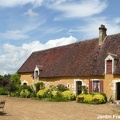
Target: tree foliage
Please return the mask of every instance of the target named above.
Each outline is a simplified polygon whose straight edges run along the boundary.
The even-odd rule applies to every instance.
[[[20,75],[18,74],[12,74],[10,78],[10,82],[13,83],[17,84],[21,84],[20,77]]]

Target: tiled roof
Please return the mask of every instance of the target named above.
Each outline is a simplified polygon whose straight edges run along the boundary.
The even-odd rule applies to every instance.
[[[40,77],[51,77],[70,76],[89,76],[104,75],[105,71],[105,59],[108,55],[108,53],[116,54],[117,55],[118,63],[114,74],[120,74],[120,60],[119,62],[120,56],[120,34],[117,34],[108,36],[107,37],[103,44],[101,45],[98,44],[98,38],[79,42],[64,46],[48,49],[46,50],[33,52],[29,57],[19,69],[17,72],[20,73],[33,72],[35,68],[36,64],[37,65],[43,66],[43,69],[40,75]]]

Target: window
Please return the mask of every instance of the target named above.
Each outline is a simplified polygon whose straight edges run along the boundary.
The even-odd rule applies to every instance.
[[[43,66],[37,65],[36,66],[34,70],[34,74],[33,79],[37,79],[38,81],[40,73],[42,72]]]
[[[106,69],[106,74],[112,74],[112,60],[107,60]]]
[[[103,92],[103,80],[89,80],[89,92]]]
[[[38,71],[35,71],[34,78],[37,79],[38,77]]]
[[[93,83],[92,90],[96,92],[100,92],[100,81],[93,81]]]
[[[28,85],[28,81],[24,80],[23,82],[22,80],[22,85],[26,85],[27,86]]]
[[[23,83],[24,86],[27,86],[27,83]]]
[[[115,70],[119,60],[116,54],[108,53],[109,55],[106,57],[105,62],[105,74],[113,74]]]

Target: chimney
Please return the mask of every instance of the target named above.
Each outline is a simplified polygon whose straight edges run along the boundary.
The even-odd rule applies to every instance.
[[[104,41],[107,35],[106,32],[107,28],[106,30],[105,25],[101,25],[99,28],[99,45],[101,45]]]

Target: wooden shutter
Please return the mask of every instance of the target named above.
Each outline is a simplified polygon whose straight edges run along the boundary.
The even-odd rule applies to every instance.
[[[112,60],[107,60],[107,64],[106,69],[107,67],[106,72],[107,74],[111,74],[112,72]]]
[[[103,93],[104,92],[103,89],[103,80],[100,80],[100,92]]]
[[[93,81],[89,80],[89,92],[92,92],[92,82]]]

